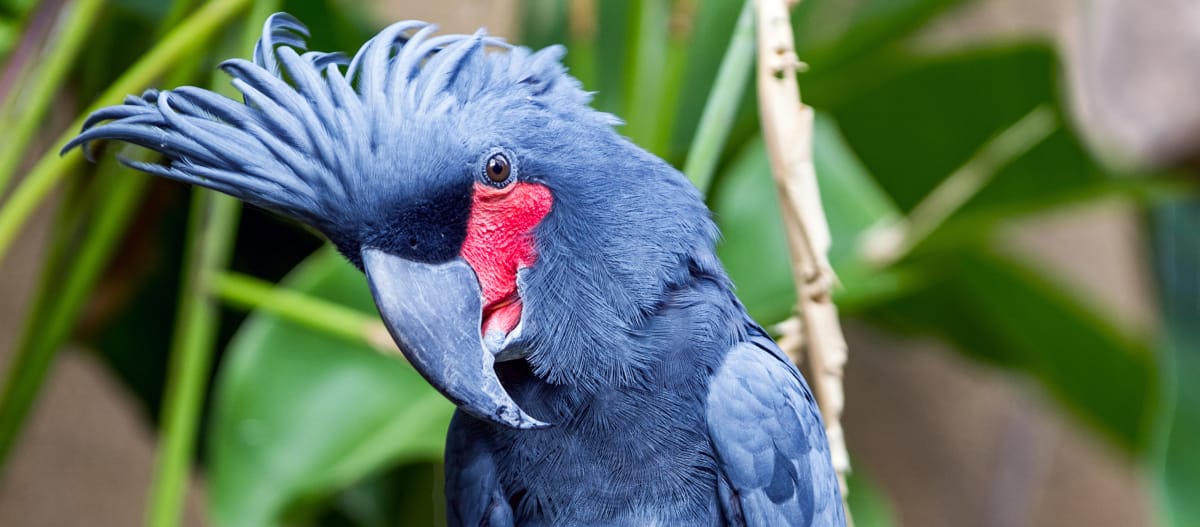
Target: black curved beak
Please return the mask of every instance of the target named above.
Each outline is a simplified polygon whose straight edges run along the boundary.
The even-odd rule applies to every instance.
[[[462,258],[456,258],[444,263],[432,264],[409,260],[375,249],[362,249],[363,266],[374,298],[385,325],[405,356],[430,384],[464,411],[478,418],[511,428],[532,429],[550,426],[524,412],[504,389],[494,370],[494,355],[483,346],[480,334],[482,317],[480,288],[474,271]]]

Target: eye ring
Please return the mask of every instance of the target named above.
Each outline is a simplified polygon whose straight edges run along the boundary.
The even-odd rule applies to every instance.
[[[504,187],[511,183],[512,177],[512,166],[507,156],[504,152],[496,152],[487,158],[483,165],[483,175],[493,186]]]

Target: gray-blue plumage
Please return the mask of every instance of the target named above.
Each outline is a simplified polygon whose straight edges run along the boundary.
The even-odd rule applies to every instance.
[[[447,501],[451,525],[758,525],[843,526],[840,496],[819,414],[805,381],[760,328],[748,318],[714,252],[717,230],[698,192],[679,171],[614,132],[615,118],[589,108],[590,96],[563,70],[559,46],[535,52],[481,34],[434,36],[432,26],[419,22],[395,23],[364,45],[354,57],[305,51],[306,28],[282,13],[268,20],[252,62],[236,60],[222,64],[245,99],[240,103],[199,88],[153,91],[93,114],[67,149],[107,138],[134,143],[165,154],[162,164],[132,163],[139,170],[220,191],[311,225],[326,235],[353,262],[363,268],[363,250],[439,265],[457,258],[481,165],[498,150],[511,158],[515,180],[549,189],[554,203],[532,232],[538,259],[516,275],[522,315],[501,361],[493,372],[513,402],[549,429],[520,429],[460,411],[451,423],[446,454]]]
[[[840,525],[845,523],[842,505],[822,497],[838,495],[837,479],[833,476],[829,450],[813,396],[796,370],[771,340],[763,335],[758,335],[730,350],[711,383],[706,406],[708,425],[728,486],[722,487],[723,503],[735,504],[746,525]]]

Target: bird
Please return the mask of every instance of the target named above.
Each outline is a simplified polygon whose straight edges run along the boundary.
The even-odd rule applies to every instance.
[[[92,113],[62,153],[78,148],[91,160],[98,142],[121,140],[162,154],[158,161],[121,160],[139,171],[223,193],[313,227],[364,274],[383,322],[408,362],[456,407],[445,445],[445,498],[451,526],[842,526],[847,521],[818,405],[803,377],[762,327],[748,316],[715,252],[719,231],[699,192],[680,171],[619,134],[620,119],[590,107],[591,95],[563,66],[563,46],[532,50],[486,34],[443,35],[425,21],[397,21],[368,40],[353,56],[307,50],[308,28],[287,13],[268,17],[250,60],[232,59],[220,64],[243,100],[188,86],[146,92]]]

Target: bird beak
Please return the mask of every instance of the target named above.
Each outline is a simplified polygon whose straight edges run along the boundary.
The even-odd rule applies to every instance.
[[[405,259],[368,247],[362,251],[363,266],[375,301],[386,327],[404,355],[427,381],[462,410],[478,418],[503,426],[519,429],[543,428],[549,425],[525,413],[504,389],[494,370],[494,356],[484,347],[480,334],[482,316],[480,286],[474,271],[462,257],[434,265]]]

